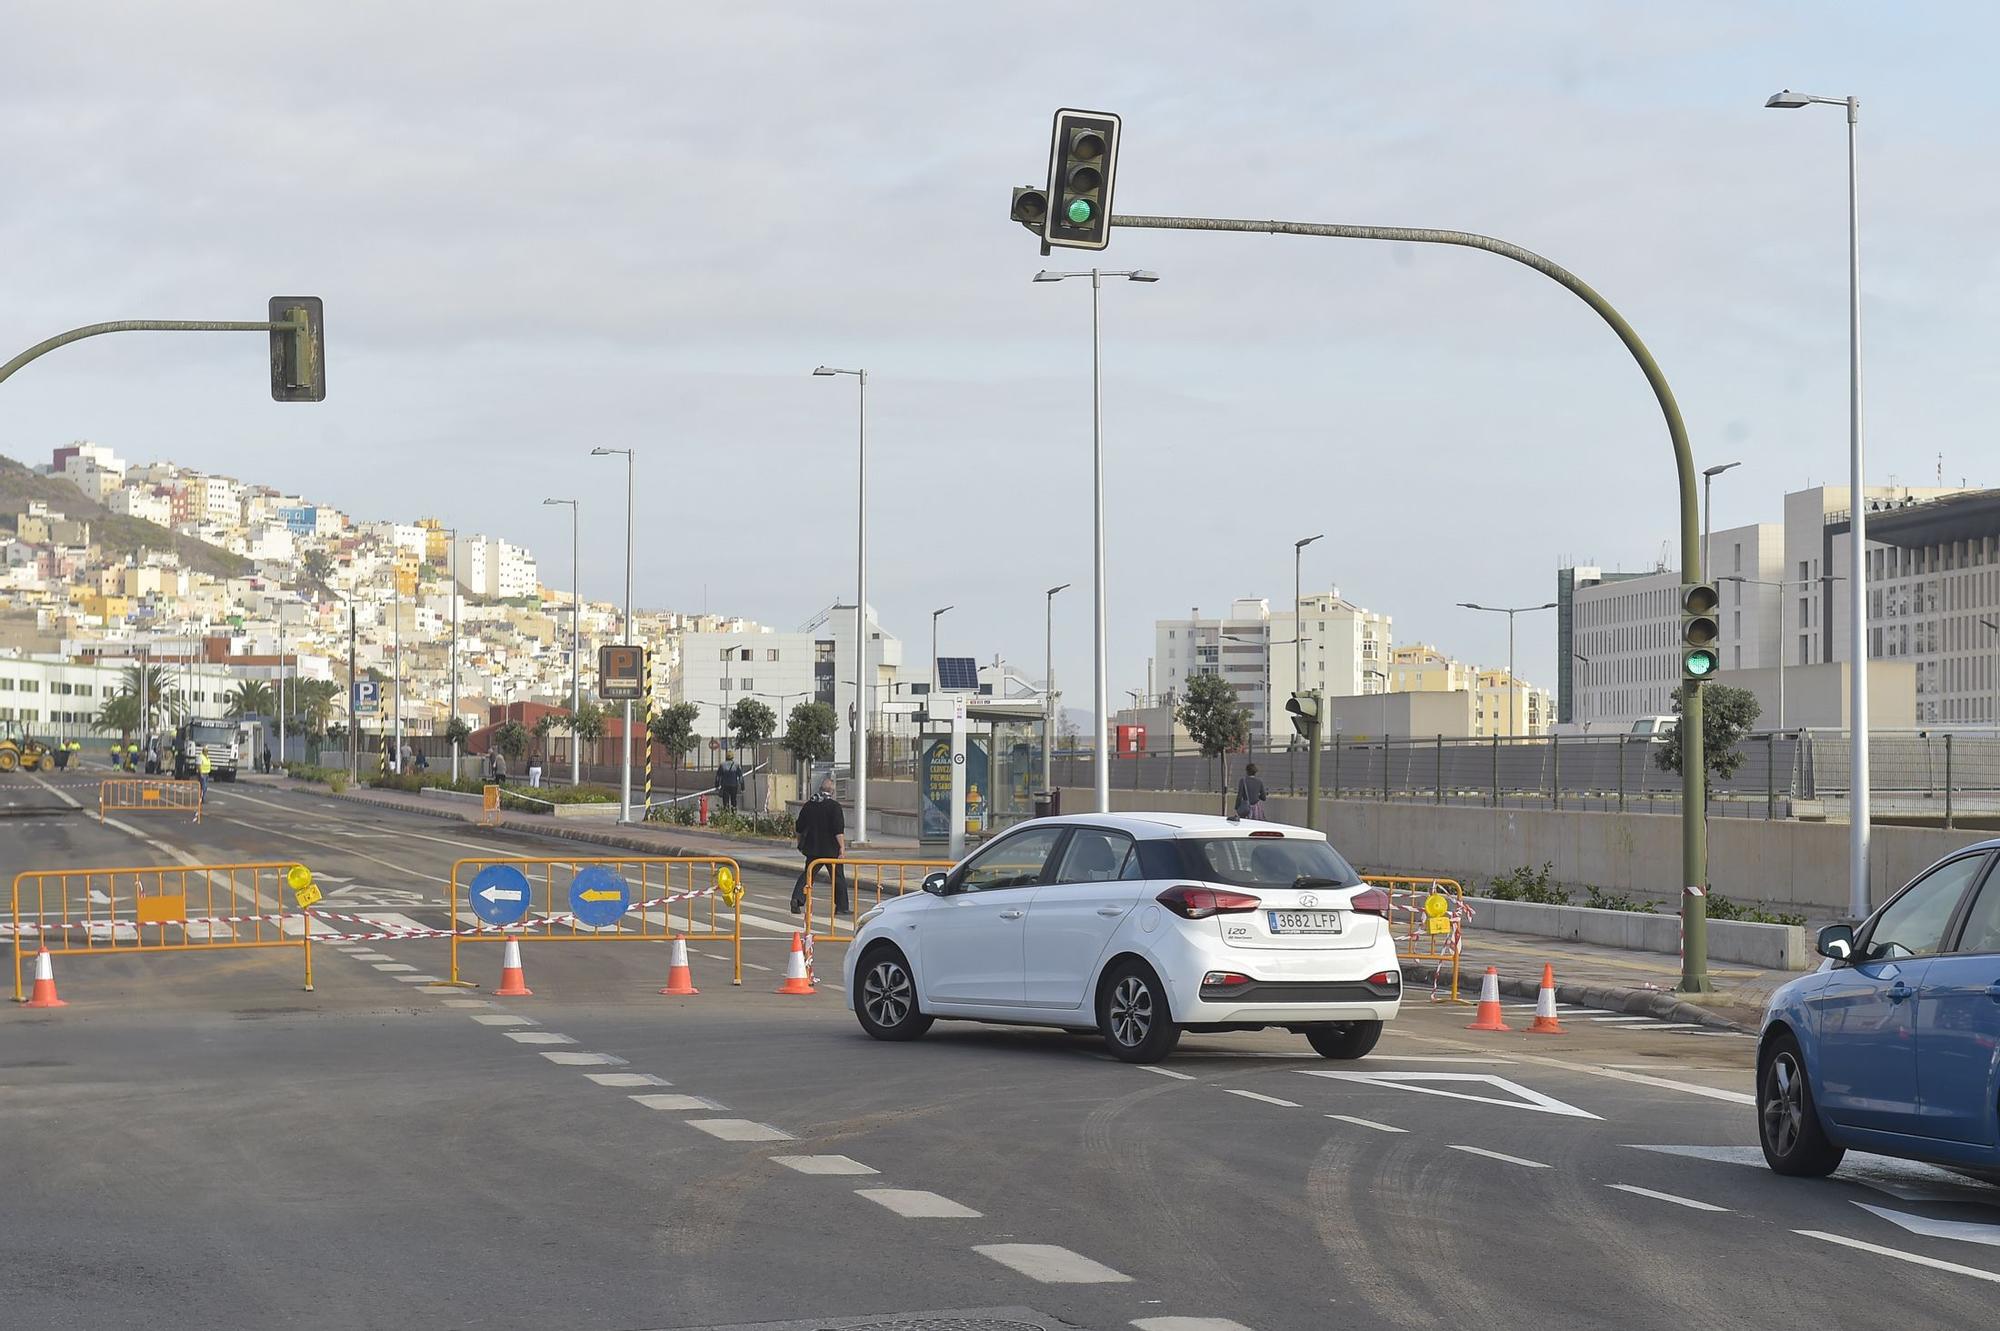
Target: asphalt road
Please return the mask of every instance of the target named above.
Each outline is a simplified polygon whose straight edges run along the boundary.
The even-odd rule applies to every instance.
[[[1086,1037],[945,1024],[910,1046],[869,1042],[830,982],[809,999],[774,996],[785,943],[784,880],[751,874],[745,984],[734,988],[713,944],[695,948],[696,998],[663,998],[664,948],[638,944],[526,945],[529,998],[494,999],[498,947],[466,947],[474,992],[407,978],[447,974],[447,944],[429,939],[315,946],[316,991],[302,993],[296,951],[64,958],[58,976],[67,1009],[0,1011],[0,1326],[569,1328],[628,1331],[985,1309],[990,1324],[1198,1331],[1208,1328],[1983,1325],[2000,1297],[2000,1190],[1920,1167],[1860,1157],[1824,1183],[1777,1179],[1756,1156],[1748,1038],[1569,1010],[1566,1036],[1467,1033],[1467,1012],[1414,1001],[1369,1059],[1334,1065],[1285,1034],[1189,1038],[1161,1069],[1116,1064]],[[126,814],[128,832],[74,812],[0,821],[5,869],[302,857],[329,888],[327,908],[438,926],[451,861],[476,854],[577,854],[586,848],[249,786],[219,789],[203,824]],[[820,971],[837,977],[837,950],[821,945]]]

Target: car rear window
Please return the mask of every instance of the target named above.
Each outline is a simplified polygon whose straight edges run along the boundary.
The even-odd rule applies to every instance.
[[[1201,881],[1248,887],[1292,887],[1300,877],[1326,880],[1344,887],[1361,883],[1358,873],[1326,842],[1318,839],[1254,837],[1187,838],[1171,843],[1179,849],[1183,874]]]

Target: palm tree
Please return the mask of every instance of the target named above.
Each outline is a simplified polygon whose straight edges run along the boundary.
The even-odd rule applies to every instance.
[[[236,718],[251,716],[272,716],[275,710],[272,689],[262,681],[246,680],[238,683],[234,691],[228,698],[227,715]]]
[[[123,668],[120,694],[134,698],[133,729],[141,729],[137,703],[143,681],[148,715],[143,718],[143,728],[150,732],[163,720],[172,722],[185,712],[185,698],[172,683],[168,669],[164,667],[131,665]]]
[[[139,723],[139,704],[136,694],[120,693],[106,699],[92,723],[96,730],[118,734],[122,742],[129,742]]]
[[[324,738],[331,727],[335,703],[342,693],[341,685],[329,680],[301,680],[296,683],[294,705],[303,722],[302,728],[308,736]]]

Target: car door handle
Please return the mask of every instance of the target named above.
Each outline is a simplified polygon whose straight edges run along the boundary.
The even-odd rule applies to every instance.
[[[1887,992],[1887,996],[1893,1003],[1900,1003],[1913,995],[1916,991],[1899,979]]]
[[[1105,917],[1115,917],[1124,914],[1124,908],[1120,906],[1106,905],[1097,908],[1096,913]]]
[[[1014,920],[1022,918],[1026,912],[1019,909],[1010,909],[999,912],[998,918],[1005,920]]]

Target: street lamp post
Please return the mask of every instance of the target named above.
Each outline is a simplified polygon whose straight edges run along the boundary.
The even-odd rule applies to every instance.
[[[1714,576],[1710,540],[1712,529],[1711,486],[1715,477],[1731,469],[1740,466],[1741,462],[1730,462],[1704,469],[1702,473],[1703,485],[1703,533],[1702,556],[1703,568]]]
[[[448,732],[454,732],[459,719],[459,678],[458,661],[459,639],[459,587],[457,571],[457,532],[455,527],[448,529],[450,555],[448,576],[451,614],[450,635],[450,716],[447,728]],[[459,779],[462,742],[452,733],[452,778],[455,784]]]
[[[1054,596],[1071,585],[1067,583],[1045,590],[1045,666],[1043,716],[1042,790],[1046,794],[1052,790],[1052,747],[1056,730],[1054,713],[1055,707],[1055,693],[1053,685],[1052,648],[1052,609]]]
[[[931,617],[931,651],[930,692],[933,704],[941,682],[938,664],[938,622],[942,615],[955,608],[955,606],[947,606],[933,610]]]
[[[868,843],[868,688],[866,684],[872,673],[869,661],[867,623],[867,369],[847,370],[821,365],[812,372],[817,378],[851,374],[857,379],[859,399],[857,498],[857,599],[855,607],[855,626],[857,697],[855,708],[856,724],[851,757],[855,780],[856,833],[849,844],[859,846]]]
[[[1295,590],[1293,607],[1295,655],[1294,691],[1303,691],[1305,687],[1303,679],[1303,614],[1300,608],[1302,600],[1302,552],[1305,547],[1324,538],[1324,533],[1295,541]]]
[[[1093,499],[1094,520],[1093,524],[1094,642],[1095,776],[1097,812],[1110,812],[1109,726],[1105,589],[1105,556],[1100,305],[1101,278],[1119,277],[1138,282],[1156,282],[1159,274],[1146,270],[1105,271],[1094,268],[1085,272],[1058,272],[1045,270],[1035,275],[1035,282],[1056,282],[1073,277],[1089,277],[1092,291]]]
[[[634,642],[632,612],[633,487],[634,450],[628,448],[622,449],[598,447],[591,450],[592,456],[624,455],[628,464],[625,578],[622,630],[626,645]],[[633,727],[633,708],[629,699],[623,703],[621,745],[623,751],[621,767],[621,822],[630,822]]]
[[[1532,612],[1556,608],[1557,603],[1553,602],[1521,607],[1488,607],[1477,603],[1461,602],[1458,607],[1479,611],[1506,614],[1508,621],[1508,692],[1509,696],[1508,725],[1509,738],[1513,738],[1517,732],[1517,711],[1518,683],[1515,673],[1515,618],[1519,613]]]
[[[1795,109],[1816,103],[1845,107],[1848,131],[1849,312],[1850,356],[1850,699],[1851,753],[1849,910],[1857,920],[1869,914],[1870,781],[1867,694],[1868,658],[1867,650],[1866,513],[1862,413],[1861,326],[1860,322],[1857,154],[1858,99],[1827,97],[1784,90],[1770,97],[1765,106],[1775,109]]]
[[[580,708],[580,637],[579,632],[580,592],[580,575],[578,554],[579,504],[578,499],[544,498],[544,506],[569,506],[572,511],[572,611],[571,618],[572,700],[571,712],[572,786],[580,785],[580,741],[576,728],[576,721]]]

